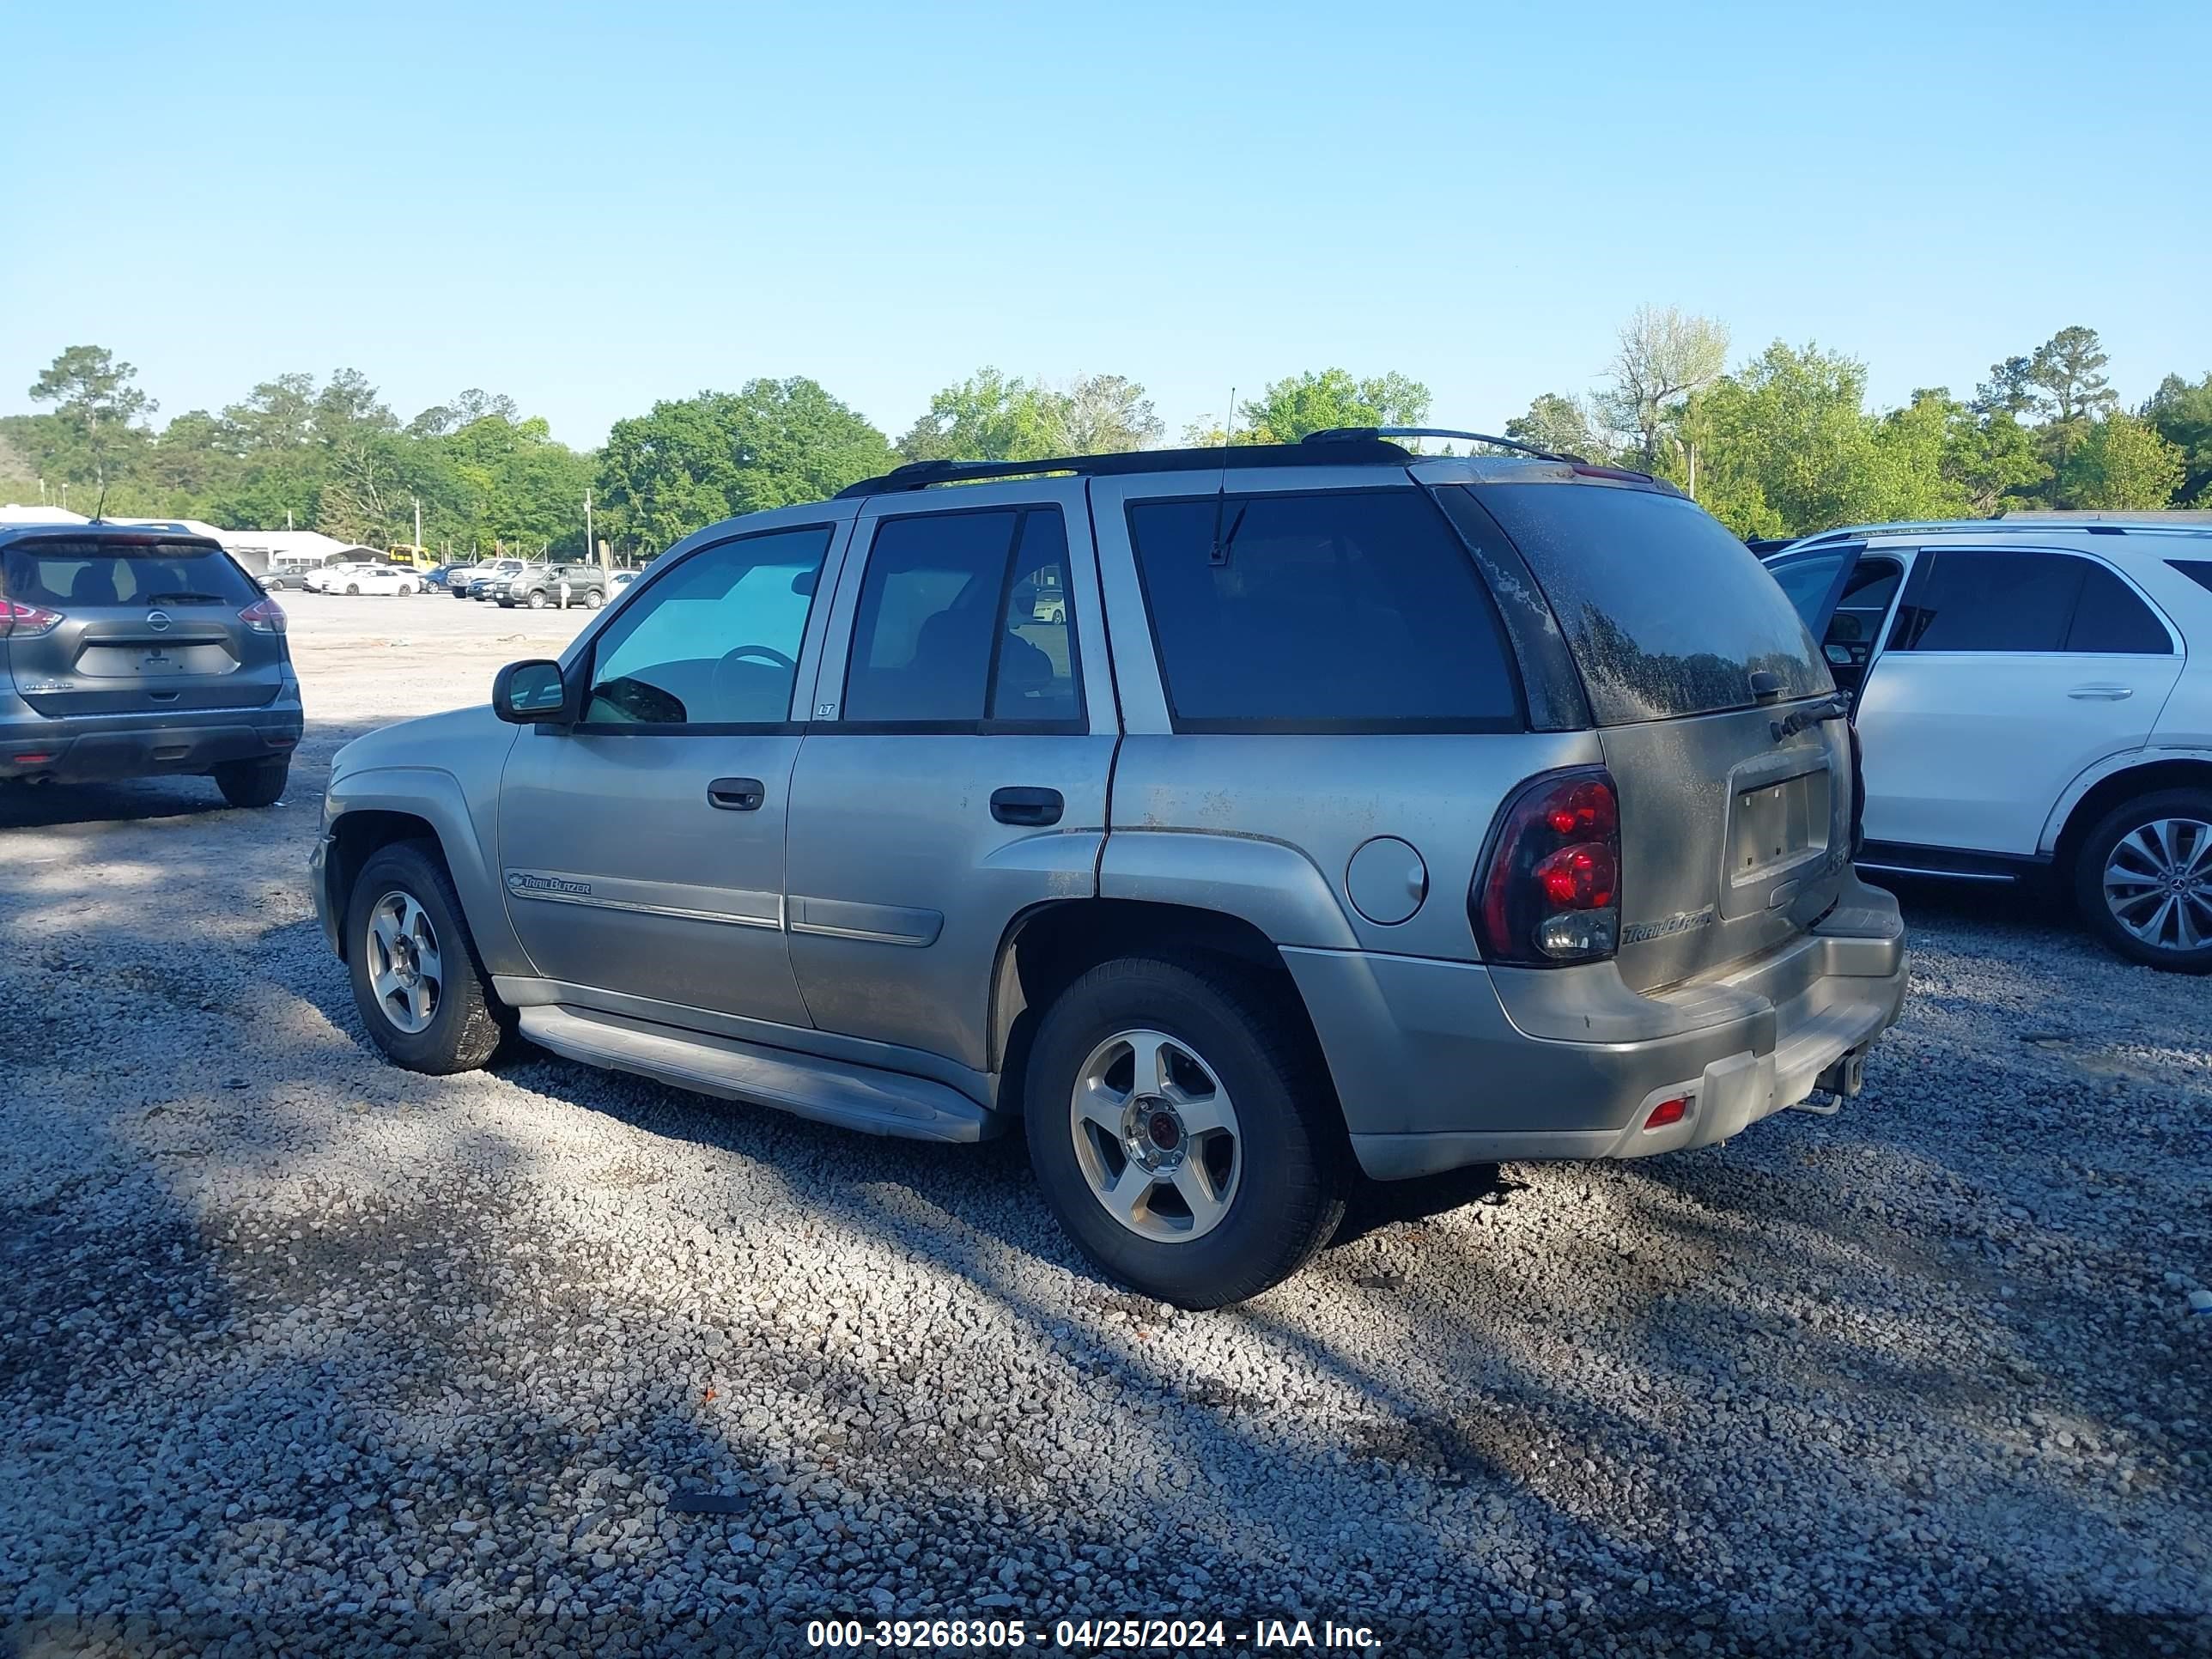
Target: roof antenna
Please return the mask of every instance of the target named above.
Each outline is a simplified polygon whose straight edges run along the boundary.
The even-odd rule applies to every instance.
[[[95,507],[95,512],[91,521],[94,523],[104,522],[104,505],[108,486],[103,472],[100,482],[100,488]]]
[[[1228,562],[1229,549],[1223,534],[1223,526],[1229,451],[1236,409],[1236,392],[1232,386],[1224,425],[1221,446],[1224,456],[1218,491],[1212,544],[1209,556],[1209,566],[1224,568]],[[1229,535],[1232,540],[1235,532],[1232,526]]]

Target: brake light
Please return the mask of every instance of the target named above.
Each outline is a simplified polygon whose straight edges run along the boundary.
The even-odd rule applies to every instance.
[[[0,599],[0,636],[35,637],[49,633],[65,619],[64,614],[52,610],[10,600]]]
[[[1489,860],[1470,898],[1470,918],[1485,960],[1520,965],[1545,966],[1604,959],[1614,954],[1619,939],[1620,828],[1617,790],[1602,768],[1587,768],[1543,776],[1529,782],[1508,803],[1493,838]]]
[[[282,635],[286,632],[288,624],[285,612],[273,599],[264,599],[238,612],[240,618],[252,632],[267,635]]]

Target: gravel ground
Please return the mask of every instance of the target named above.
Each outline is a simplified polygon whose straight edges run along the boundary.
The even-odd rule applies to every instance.
[[[1119,1293],[1082,1267],[1033,1190],[1018,1144],[948,1149],[854,1137],[526,1053],[485,1074],[434,1080],[380,1062],[313,924],[302,875],[330,753],[365,726],[480,696],[499,661],[555,649],[576,621],[456,603],[286,597],[312,721],[284,806],[228,811],[210,783],[185,780],[0,799],[0,1631],[21,1653],[799,1650],[813,1616],[1078,1616],[1300,1617],[1368,1626],[1391,1651],[2212,1651],[2212,1321],[2188,1309],[2212,1268],[2212,1010],[2204,985],[2118,963],[2051,920],[1940,893],[1908,893],[1917,961],[1909,1011],[1840,1116],[1786,1114],[1724,1146],[1629,1166],[1523,1166],[1382,1194],[1304,1274],[1240,1310],[1194,1316]],[[735,1493],[732,1515],[674,1513],[672,1492]]]

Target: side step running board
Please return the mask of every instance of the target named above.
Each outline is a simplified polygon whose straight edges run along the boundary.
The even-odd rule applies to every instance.
[[[927,1079],[590,1010],[541,1005],[520,1010],[521,1034],[558,1055],[589,1065],[627,1072],[691,1091],[771,1107],[833,1125],[881,1135],[967,1143],[994,1137],[1011,1126],[1004,1119],[954,1089]]]

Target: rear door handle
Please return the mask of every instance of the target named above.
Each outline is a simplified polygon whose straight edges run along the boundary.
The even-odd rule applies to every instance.
[[[2115,684],[2087,684],[2070,688],[2067,695],[2073,700],[2124,701],[2133,696],[2133,687]]]
[[[1059,822],[1064,811],[1064,799],[1060,792],[1052,788],[1011,787],[995,790],[989,799],[993,817],[1003,823],[1048,827]]]
[[[744,777],[726,777],[714,780],[707,786],[707,797],[710,805],[721,810],[750,811],[758,810],[764,802],[764,787],[760,780]]]

